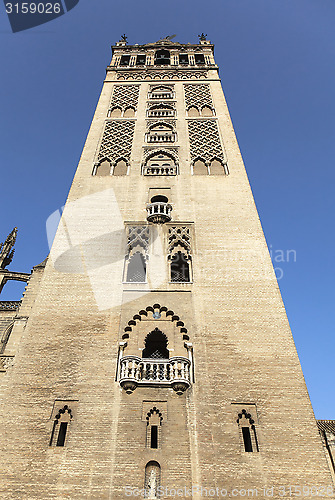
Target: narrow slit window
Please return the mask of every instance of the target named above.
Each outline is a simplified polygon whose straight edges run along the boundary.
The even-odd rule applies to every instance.
[[[251,452],[253,451],[252,446],[252,444],[250,432],[250,428],[248,427],[242,427],[242,432],[244,444],[244,447],[246,452]]]
[[[64,446],[67,429],[68,423],[66,422],[61,422],[60,425],[57,442],[56,446]]]
[[[158,426],[156,425],[152,425],[151,428],[151,448],[158,448]]]
[[[146,420],[147,420],[146,429],[146,448],[157,449],[161,447],[161,425],[163,417],[161,413],[158,408],[154,407],[147,413]]]
[[[51,436],[49,444],[50,446],[63,447],[65,446],[65,442],[70,423],[72,419],[72,412],[68,405],[64,405],[64,407],[59,409],[57,414],[55,415],[55,419],[53,425]]]

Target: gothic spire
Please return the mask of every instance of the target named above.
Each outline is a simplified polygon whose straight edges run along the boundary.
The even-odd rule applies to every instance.
[[[0,269],[4,269],[11,263],[15,251],[13,247],[15,243],[17,235],[17,227],[15,227],[12,231],[7,237],[4,243],[0,243]]]

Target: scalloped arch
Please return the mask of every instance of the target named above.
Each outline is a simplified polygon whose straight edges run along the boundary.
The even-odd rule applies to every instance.
[[[122,338],[125,339],[129,338],[129,333],[137,326],[138,322],[142,321],[142,317],[147,317],[149,312],[159,311],[161,315],[165,315],[165,319],[170,319],[175,325],[179,330],[182,340],[189,340],[189,336],[187,335],[188,331],[185,327],[184,322],[180,320],[180,318],[174,311],[169,309],[165,306],[156,303],[151,306],[147,306],[146,308],[141,310],[136,314],[129,320],[124,328]],[[187,339],[184,338],[187,337]]]

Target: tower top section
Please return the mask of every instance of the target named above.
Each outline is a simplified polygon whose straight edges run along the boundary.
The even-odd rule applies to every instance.
[[[191,67],[211,69],[217,69],[214,59],[214,46],[203,32],[199,37],[199,42],[195,44],[188,43],[184,44],[174,41],[175,35],[171,35],[152,43],[128,45],[126,35],[122,35],[120,39],[116,44],[112,46],[112,59],[111,64],[106,71],[113,71],[118,68],[123,69],[128,67],[135,68],[143,68],[147,69],[161,67],[167,68],[171,67],[175,69],[178,67]]]

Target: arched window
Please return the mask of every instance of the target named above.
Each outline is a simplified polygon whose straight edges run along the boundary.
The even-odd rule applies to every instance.
[[[195,161],[193,167],[193,175],[207,175],[208,173],[208,169],[204,161],[199,159]]]
[[[173,106],[166,104],[162,103],[164,104],[158,104],[151,106],[150,107],[148,111],[148,117],[170,117],[175,116],[175,111]]]
[[[188,258],[186,254],[180,251],[178,251],[171,259],[171,282],[190,282],[190,273],[189,262]]]
[[[154,406],[147,414],[146,419],[147,423],[146,442],[146,447],[156,449],[160,447],[161,435],[160,437],[161,431],[161,423],[163,418],[161,412]]]
[[[139,252],[135,252],[130,258],[128,263],[127,274],[127,282],[146,282],[146,264],[144,256]]]
[[[68,431],[68,427],[72,419],[72,413],[70,408],[66,405],[60,409],[55,417],[55,419],[52,431],[50,442],[50,446],[59,446],[63,447],[65,444],[66,436]]]
[[[194,106],[190,106],[192,107],[188,108],[188,116],[191,117],[196,117],[200,116],[200,114],[198,108]]]
[[[5,329],[4,333],[1,338],[0,345],[0,354],[3,354],[12,331],[14,324],[14,322],[13,322]]]
[[[175,134],[173,130],[173,128],[170,124],[162,123],[156,123],[149,128],[149,132],[147,135],[147,141],[150,142],[174,142],[175,138]]]
[[[150,92],[149,93],[149,99],[172,99],[174,95],[173,93],[173,89],[172,87],[158,86],[153,88],[152,88]]]
[[[244,452],[259,452],[258,442],[255,425],[255,423],[250,413],[249,414],[244,408],[238,415],[237,422],[240,430],[243,446]]]
[[[117,117],[115,118],[121,117],[122,112],[121,108],[117,107],[114,107],[111,111],[109,116],[114,118]]]
[[[137,54],[136,60],[136,64],[137,66],[141,66],[145,65],[146,59],[146,55],[144,54],[139,54],[138,56]]]
[[[148,334],[145,340],[145,347],[142,352],[142,357],[146,359],[169,359],[169,352],[167,348],[168,340],[166,336],[157,328]]]
[[[208,106],[203,106],[201,110],[201,116],[213,116],[213,112],[211,108]]]
[[[156,50],[154,64],[157,65],[169,65],[170,63],[170,53],[168,50],[164,49]]]
[[[210,167],[210,174],[213,175],[225,175],[225,172],[223,164],[219,161],[220,160],[215,159],[211,162]]]
[[[104,160],[98,165],[96,173],[97,176],[109,176],[111,172],[111,165],[109,161],[108,160]]]
[[[164,153],[158,153],[153,155],[148,159],[147,166],[156,165],[162,166],[164,165],[162,164],[171,166],[171,167],[175,165],[175,163],[172,157]]]
[[[188,54],[179,54],[179,64],[182,65],[188,65],[189,63],[189,61]]]
[[[195,62],[197,65],[201,65],[205,64],[205,59],[203,54],[195,54]]]
[[[152,499],[158,499],[158,489],[160,485],[161,469],[159,463],[155,461],[151,461],[146,464],[145,470],[145,480],[144,482],[145,498]]]
[[[124,112],[124,117],[134,117],[135,115],[135,109],[132,107],[127,107]]]
[[[121,58],[120,62],[120,66],[128,66],[130,62],[130,55],[122,55]]]
[[[125,161],[123,160],[119,160],[116,164],[113,171],[113,175],[116,176],[127,175],[127,165]]]
[[[176,161],[173,156],[164,152],[158,151],[158,152],[150,155],[143,166],[143,173],[146,175],[177,175],[177,166]]]

